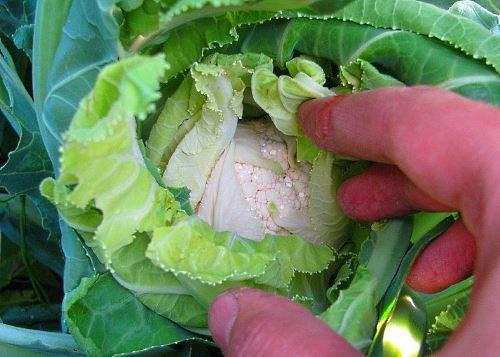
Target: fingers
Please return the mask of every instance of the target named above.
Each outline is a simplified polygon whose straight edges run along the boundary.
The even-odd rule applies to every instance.
[[[495,217],[500,210],[500,192],[498,185],[500,178],[500,165],[494,163],[500,156],[500,110],[483,103],[472,101],[442,89],[426,87],[408,88],[385,88],[352,95],[308,101],[300,109],[300,121],[304,130],[320,147],[347,156],[353,156],[369,160],[396,165],[423,191],[440,202],[461,211],[467,226],[474,235],[493,238],[500,229],[500,224]]]
[[[357,356],[362,355],[343,339],[301,305],[294,303],[285,298],[261,291],[247,288],[229,290],[218,297],[212,305],[209,314],[209,325],[213,337],[226,356],[325,356]]]
[[[350,217],[357,220],[372,221],[384,218],[404,215],[416,210],[426,210],[445,211],[450,209],[437,202],[420,190],[400,171],[396,167],[388,165],[374,165],[365,172],[346,181],[339,189],[337,195],[340,207]],[[475,253],[475,243],[474,238],[461,221],[458,221],[445,233],[429,245],[417,259],[407,279],[407,283],[416,290],[428,293],[437,292],[470,276],[473,268]]]
[[[417,210],[434,211],[450,211],[452,209],[436,201],[418,188],[399,170],[395,166],[378,164],[371,167],[366,171],[361,174],[346,180],[339,188],[337,192],[338,201],[341,208],[350,218],[360,221],[372,221],[392,217],[405,215]]]
[[[460,220],[452,225],[446,232],[432,242],[417,258],[407,279],[408,285],[414,289],[426,293],[433,293],[438,292],[468,277],[472,274],[476,250],[475,239]]]

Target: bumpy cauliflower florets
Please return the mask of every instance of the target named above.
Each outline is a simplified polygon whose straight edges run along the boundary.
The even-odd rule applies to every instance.
[[[242,162],[235,161],[234,165],[245,199],[262,220],[266,233],[277,234],[290,234],[291,232],[277,224],[274,218],[282,218],[285,213],[292,209],[307,216],[307,206],[309,195],[308,188],[310,167],[306,164],[294,164],[295,168],[291,167],[288,157],[288,150],[287,145],[273,125],[266,125],[261,122],[248,123],[247,128],[253,130],[255,137],[258,141],[262,157],[278,163],[283,171],[279,174],[269,169]],[[238,137],[242,130],[237,130],[235,139],[238,146]]]
[[[308,213],[310,170],[310,165],[306,163],[298,163],[290,159],[289,150],[285,141],[271,122],[254,121],[238,124],[234,138],[215,166],[211,174],[202,200],[197,209],[197,214],[217,229],[232,231],[251,239],[260,240],[266,233],[283,235],[292,234],[299,234],[307,238],[314,236]]]

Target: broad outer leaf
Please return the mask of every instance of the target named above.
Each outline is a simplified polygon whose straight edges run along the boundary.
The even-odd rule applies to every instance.
[[[35,51],[35,65],[42,65],[35,79],[41,82],[35,84],[35,89],[38,85],[39,93],[36,97],[37,109],[40,104],[39,120],[40,128],[46,147],[55,169],[59,167],[59,154],[58,150],[62,143],[62,133],[67,129],[80,101],[92,88],[97,75],[104,65],[116,59],[119,45],[118,40],[118,27],[111,11],[114,0],[73,0],[62,30],[50,29],[52,24],[49,20],[54,12],[60,12],[59,6],[65,8],[66,3],[61,3],[50,5],[38,5],[44,10],[43,15],[48,18],[41,18],[36,30],[35,45],[41,44],[45,38],[40,32],[49,31],[47,38],[52,47]],[[63,20],[61,15],[56,25],[61,25]],[[58,50],[53,50],[56,41]],[[52,49],[53,53],[46,53]]]
[[[37,2],[34,37],[33,60],[33,88],[38,124],[45,146],[56,172],[59,165],[59,149],[62,131],[67,128],[81,98],[88,93],[102,65],[116,58],[118,29],[111,15],[110,8],[113,1],[83,0],[52,0]],[[81,277],[94,275],[95,270],[84,247],[73,230],[61,220],[60,224],[62,236],[61,244],[65,257],[64,286],[65,292],[69,291],[79,284]]]
[[[468,18],[460,16],[419,1],[409,0],[356,0],[334,14],[335,18],[379,27],[405,30],[439,39],[461,49],[469,55],[474,57],[483,59],[500,72],[500,35],[494,34],[483,26]]]
[[[69,329],[75,339],[85,350],[90,356],[103,356],[151,350],[194,338],[194,335],[178,327],[170,321],[145,307],[134,295],[120,285],[108,274],[91,278],[83,278],[78,288],[67,294],[65,298],[64,312]]]
[[[407,85],[424,84],[438,86],[454,91],[471,98],[500,105],[500,77],[497,72],[483,62],[467,56],[462,52],[451,48],[444,44],[421,35],[405,31],[377,29],[370,26],[336,20],[318,20],[297,19],[281,22],[276,21],[254,27],[249,33],[240,40],[241,52],[262,52],[276,60],[278,65],[283,67],[296,51],[310,55],[328,59],[340,66],[348,66],[351,62],[361,59],[388,73],[397,80]]]

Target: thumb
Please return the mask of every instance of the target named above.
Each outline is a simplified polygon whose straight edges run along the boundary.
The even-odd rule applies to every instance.
[[[339,335],[334,332],[325,324],[314,316],[304,307],[285,298],[255,289],[240,288],[227,291],[222,294],[213,302],[209,314],[209,325],[213,338],[226,356],[292,356],[357,356],[362,355]]]

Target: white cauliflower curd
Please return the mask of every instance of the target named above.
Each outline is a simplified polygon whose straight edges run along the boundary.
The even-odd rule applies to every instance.
[[[309,187],[311,164],[294,162],[286,143],[271,122],[254,121],[239,124],[232,142],[220,157],[211,174],[201,202],[197,208],[197,215],[219,230],[231,231],[251,239],[260,240],[266,233],[282,235],[299,234],[312,240],[314,233],[310,226],[308,211]]]

